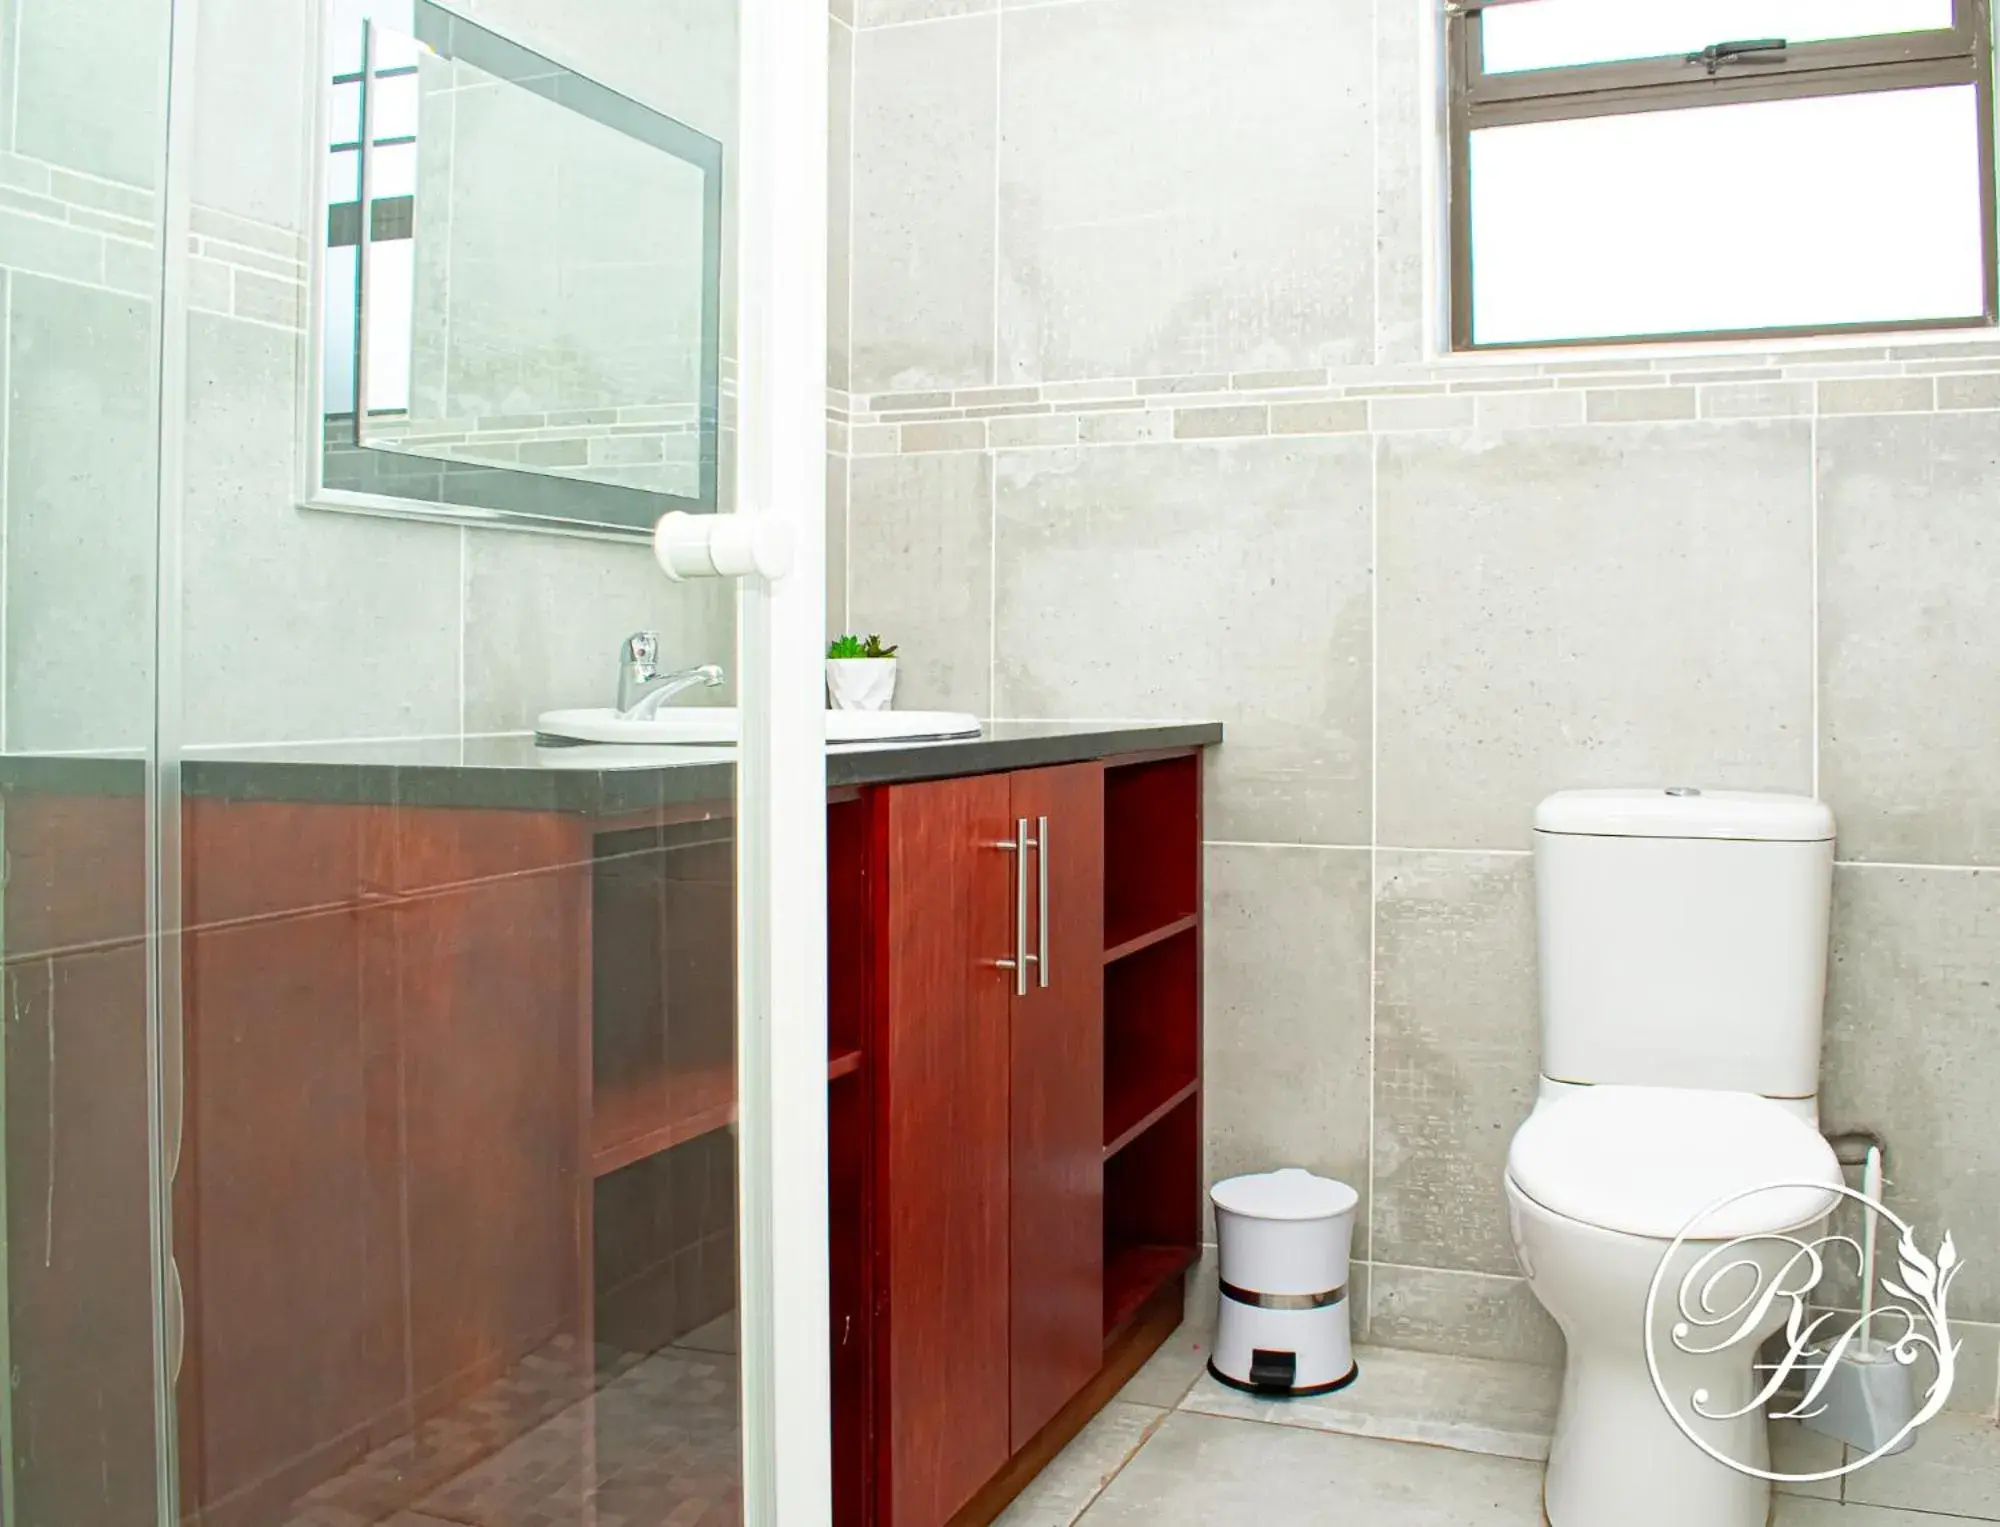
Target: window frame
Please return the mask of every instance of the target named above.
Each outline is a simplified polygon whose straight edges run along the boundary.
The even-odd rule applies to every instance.
[[[1948,29],[1796,44],[1779,60],[1726,65],[1711,75],[1678,58],[1654,58],[1487,74],[1483,67],[1483,13],[1490,8],[1536,0],[1450,0],[1445,9],[1446,37],[1449,337],[1453,353],[1952,330],[2000,325],[2000,227],[1996,229],[1993,0],[1953,0],[1953,26]],[[1984,310],[1977,316],[1474,343],[1473,334],[1471,135],[1492,127],[1741,103],[1836,96],[1954,85],[1975,87],[1982,124],[1979,147]]]

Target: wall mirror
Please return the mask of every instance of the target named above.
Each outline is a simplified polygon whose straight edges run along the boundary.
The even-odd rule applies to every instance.
[[[429,0],[330,0],[326,30],[319,238],[308,505],[563,530],[646,531],[665,511],[717,509],[723,144]]]

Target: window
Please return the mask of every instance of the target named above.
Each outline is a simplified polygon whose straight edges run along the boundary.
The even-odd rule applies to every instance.
[[[377,415],[406,415],[410,400],[410,355],[405,338],[411,329],[414,297],[414,220],[418,143],[420,46],[410,37],[371,21],[369,0],[335,0],[329,44],[333,71],[327,103],[329,134],[326,186],[327,246],[323,270],[326,330],[333,339],[323,354],[323,386],[327,411],[353,415],[360,406]],[[367,180],[371,219],[366,278],[372,285],[366,305],[360,301],[364,274],[361,208],[364,174]]]
[[[1632,340],[1734,337],[1990,325],[1997,317],[1989,0],[1462,0],[1449,11],[1452,338],[1456,349]]]

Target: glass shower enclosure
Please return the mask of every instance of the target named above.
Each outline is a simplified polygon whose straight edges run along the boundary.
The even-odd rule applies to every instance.
[[[825,21],[781,0],[90,0],[6,0],[0,15],[0,1209],[0,1510],[8,1527],[486,1527],[828,1521],[823,692]],[[536,737],[536,716],[658,682],[620,668],[641,631],[666,669],[722,668],[678,701],[734,705],[742,742],[698,757],[555,747]],[[787,576],[668,581],[648,537],[665,511],[768,516],[793,563]]]

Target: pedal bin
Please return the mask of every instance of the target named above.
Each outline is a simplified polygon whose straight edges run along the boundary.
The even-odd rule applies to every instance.
[[[1229,1179],[1212,1187],[1219,1247],[1220,1305],[1217,1334],[1209,1367],[1213,1376],[1230,1387],[1266,1396],[1304,1396],[1331,1393],[1351,1383],[1359,1373],[1352,1354],[1348,1281],[1352,1232],[1359,1196],[1351,1186],[1295,1168]]]

